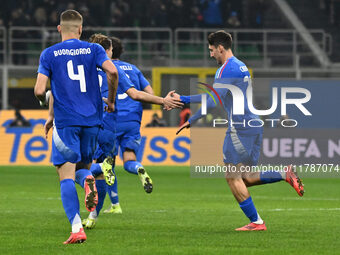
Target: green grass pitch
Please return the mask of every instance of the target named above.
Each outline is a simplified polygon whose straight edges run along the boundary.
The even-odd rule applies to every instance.
[[[339,220],[340,208],[340,179],[304,179],[306,191],[304,198],[300,198],[292,188],[285,182],[254,187],[250,189],[255,204],[262,218],[266,221],[268,230],[264,232],[235,232],[234,229],[248,223],[248,219],[243,214],[231,194],[224,179],[215,179],[191,178],[189,167],[172,167],[154,166],[147,169],[154,182],[154,191],[151,195],[145,193],[137,177],[127,173],[119,166],[117,170],[120,200],[123,211],[121,215],[101,215],[95,229],[86,231],[88,239],[86,243],[66,246],[61,243],[69,237],[70,227],[60,200],[58,177],[53,167],[0,167],[0,198],[0,254],[156,254],[332,254],[340,252],[340,243],[338,237],[340,230]],[[79,187],[78,192],[81,204],[81,216],[85,218],[88,214],[85,210],[83,200],[83,190]],[[103,209],[109,206],[108,196]]]

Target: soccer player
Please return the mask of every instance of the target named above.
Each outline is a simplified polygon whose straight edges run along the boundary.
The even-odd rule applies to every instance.
[[[232,107],[234,99],[229,89],[223,87],[215,89],[221,99],[224,108],[228,114],[229,124],[223,147],[223,152],[224,162],[228,169],[237,169],[234,173],[230,171],[226,173],[226,180],[234,196],[243,212],[249,218],[250,223],[243,227],[235,229],[238,231],[253,231],[266,230],[266,225],[257,212],[249,192],[247,188],[251,186],[277,182],[283,180],[289,183],[301,197],[305,191],[301,181],[292,170],[291,166],[286,167],[285,171],[279,172],[270,171],[264,172],[256,172],[246,173],[241,171],[246,166],[257,164],[259,157],[262,138],[262,127],[251,127],[247,124],[249,119],[258,119],[258,116],[250,112],[247,102],[246,93],[249,83],[250,75],[245,64],[236,58],[233,54],[231,49],[232,43],[232,38],[230,34],[222,30],[209,34],[208,39],[210,56],[216,59],[217,63],[222,66],[216,71],[214,83],[225,84],[232,84],[242,90],[244,102],[244,115],[237,115],[233,113]],[[178,129],[177,134],[184,128],[189,128],[196,121],[202,117],[200,109],[185,123]],[[180,96],[181,100],[186,103],[201,103],[201,95],[195,95],[191,96]],[[211,97],[207,97],[207,107],[215,107],[214,101]],[[216,101],[219,99],[214,95]],[[173,95],[178,98],[178,94]],[[244,119],[246,125],[243,125]],[[251,123],[255,126],[257,124]]]
[[[50,98],[50,107],[49,116],[45,126],[46,136],[54,121],[52,149],[52,161],[56,167],[60,182],[61,199],[64,209],[72,228],[71,235],[63,244],[81,243],[87,239],[81,223],[78,197],[75,185],[75,174],[79,182],[85,189],[85,205],[88,211],[94,211],[98,198],[94,178],[89,170],[97,140],[98,133],[102,123],[103,107],[98,80],[97,67],[102,68],[107,73],[109,87],[108,98],[106,99],[108,112],[114,110],[114,96],[118,83],[117,70],[100,45],[86,42],[79,40],[82,32],[82,17],[76,10],[65,10],[60,17],[60,23],[57,27],[63,41],[44,50],[41,55],[37,78],[34,90],[35,95],[42,105],[46,104],[46,85],[50,77],[52,94]]]
[[[118,97],[116,98],[117,114],[117,118],[119,121],[116,125],[116,140],[114,156],[117,156],[119,146],[123,156],[124,168],[126,171],[132,174],[138,175],[146,193],[151,193],[153,189],[152,180],[141,163],[137,161],[136,155],[139,149],[141,137],[140,132],[140,127],[143,109],[141,102],[136,101],[122,93],[123,94],[118,93]],[[124,50],[121,40],[115,37],[111,37],[113,49],[112,59],[118,70],[121,69],[126,73],[137,90],[144,91],[152,95],[154,94],[153,90],[150,84],[139,69],[135,66],[129,63],[120,60],[120,57]],[[107,186],[107,192],[111,201],[111,207],[103,212],[105,213],[121,213],[122,211],[119,203],[117,178],[113,186]]]
[[[114,163],[114,159],[118,151],[118,146],[120,146],[123,153],[124,165],[125,170],[139,176],[145,189],[148,193],[152,191],[152,181],[141,164],[136,161],[136,152],[138,149],[140,141],[140,125],[142,113],[142,105],[139,101],[163,105],[167,108],[181,107],[183,103],[171,96],[173,92],[169,92],[168,96],[164,99],[153,95],[152,88],[137,68],[132,65],[118,60],[122,52],[122,45],[119,39],[115,38],[111,39],[104,35],[100,34],[95,34],[90,37],[90,42],[99,43],[106,51],[109,58],[113,57],[113,63],[117,67],[119,80],[116,101],[116,110],[112,113],[104,113],[103,123],[104,129],[100,131],[98,140],[99,146],[95,154],[96,163],[92,164],[91,171],[96,176],[96,182],[98,190],[98,204],[95,210],[91,212],[88,218],[83,221],[83,225],[87,228],[92,228],[95,226],[98,216],[103,205],[106,193],[106,185],[112,202],[114,205],[114,212],[122,212],[118,202],[117,186],[117,182],[111,173]],[[99,70],[101,85],[101,92],[103,97],[107,97],[107,86],[105,73]]]

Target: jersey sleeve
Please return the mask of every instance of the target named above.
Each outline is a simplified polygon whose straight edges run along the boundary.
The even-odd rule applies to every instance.
[[[129,89],[133,87],[135,87],[125,72],[119,68],[117,68],[119,77],[119,84],[120,88],[124,93]]]
[[[38,71],[36,72],[46,75],[48,77],[52,76],[51,75],[50,62],[48,58],[48,54],[46,48],[41,54],[40,58],[39,63]]]
[[[94,44],[94,47],[96,55],[96,65],[101,68],[102,68],[102,64],[107,60],[110,60],[107,55],[104,49],[101,45],[97,44]]]
[[[219,97],[213,93],[211,94],[213,97],[209,96],[211,95],[206,94],[207,96],[207,107],[208,109],[215,108],[220,102],[220,98],[222,102],[226,97],[227,92],[228,94],[228,89],[215,89]],[[188,121],[191,124],[195,123],[198,119],[202,118],[203,116],[201,113],[201,107],[195,114],[190,117]],[[200,96],[202,95],[198,95],[196,96]]]
[[[149,82],[146,78],[145,78],[141,71],[136,67],[134,65],[134,68],[139,80],[141,90],[142,90],[146,89],[144,88],[151,84]]]

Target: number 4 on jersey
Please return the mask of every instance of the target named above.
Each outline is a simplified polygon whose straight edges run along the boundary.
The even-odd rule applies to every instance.
[[[67,65],[68,75],[71,80],[78,80],[80,83],[80,91],[82,92],[86,92],[86,83],[84,69],[84,65],[79,65],[77,66],[78,70],[78,74],[75,74],[74,71],[72,59],[67,62]]]

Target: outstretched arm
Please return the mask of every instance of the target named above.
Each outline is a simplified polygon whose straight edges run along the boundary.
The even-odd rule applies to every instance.
[[[191,124],[195,123],[196,121],[204,116],[202,113],[202,107],[200,107],[200,109],[194,114],[189,118],[188,122]],[[211,97],[208,97],[207,100],[207,109],[214,108],[215,108],[217,104],[215,100]]]
[[[180,108],[184,105],[183,104],[179,99],[176,99],[172,96],[175,91],[170,91],[166,97],[164,98],[152,95],[143,91],[138,90],[133,87],[130,87],[126,92],[133,100],[140,101],[148,103],[162,105],[166,108],[170,108],[171,109],[176,108]]]
[[[177,136],[183,129],[190,128],[190,126],[194,123],[199,119],[203,117],[205,115],[202,115],[202,109],[200,108],[195,114],[190,117],[188,121],[186,121],[183,125],[179,127],[176,133]],[[210,96],[207,100],[207,108],[212,108],[216,107],[216,105],[214,101]]]

